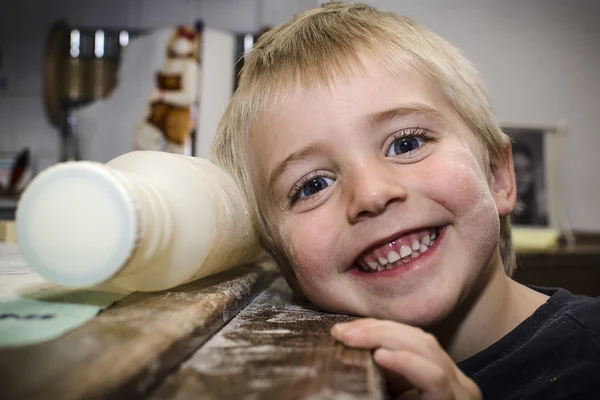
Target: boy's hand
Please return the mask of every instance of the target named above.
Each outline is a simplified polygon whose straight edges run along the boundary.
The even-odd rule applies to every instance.
[[[482,399],[481,392],[475,383],[460,371],[448,354],[441,347],[434,336],[418,328],[390,321],[371,319],[361,319],[352,322],[337,324],[332,328],[332,335],[347,346],[360,348],[375,349],[374,356],[375,362],[386,370],[394,378],[407,381],[410,387],[414,388],[421,395],[415,397],[423,400],[454,399]],[[413,390],[405,393],[410,398],[416,394]]]

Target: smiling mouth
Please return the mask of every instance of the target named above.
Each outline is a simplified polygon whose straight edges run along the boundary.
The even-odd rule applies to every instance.
[[[362,254],[355,263],[355,267],[362,272],[367,272],[371,273],[384,271],[411,262],[427,252],[433,245],[440,235],[441,228],[429,228],[410,233],[402,236],[367,252]]]

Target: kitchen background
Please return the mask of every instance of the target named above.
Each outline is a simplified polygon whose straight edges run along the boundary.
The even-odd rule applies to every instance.
[[[503,0],[437,0],[433,1],[373,0],[367,2],[380,8],[409,16],[438,33],[463,50],[483,75],[499,120],[504,124],[531,126],[555,126],[562,118],[566,119],[568,132],[562,148],[563,167],[557,179],[561,182],[566,212],[573,228],[580,231],[600,231],[600,155],[600,25],[597,21],[600,14],[600,2],[593,0]],[[45,44],[50,27],[60,18],[66,18],[70,25],[134,30],[175,26],[203,21],[207,27],[238,33],[259,32],[263,27],[279,24],[297,13],[322,3],[313,0],[21,0],[0,0],[0,152],[16,152],[26,147],[30,149],[32,162],[39,170],[59,160],[59,131],[47,121],[42,96],[42,63]]]

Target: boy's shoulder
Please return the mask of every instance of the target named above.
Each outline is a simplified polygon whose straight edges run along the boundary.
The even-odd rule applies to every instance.
[[[600,392],[600,380],[597,375],[600,370],[600,298],[575,295],[563,289],[531,287],[551,297],[527,319],[495,344],[459,364],[460,368],[475,380],[481,388],[485,399],[531,399],[596,398]]]
[[[559,289],[531,287],[552,297],[548,298],[548,305],[552,307],[555,311],[554,316],[555,319],[568,318],[579,324],[582,329],[589,334],[591,339],[594,340],[600,350],[600,316],[600,297],[592,297],[581,295],[575,295],[564,289]]]

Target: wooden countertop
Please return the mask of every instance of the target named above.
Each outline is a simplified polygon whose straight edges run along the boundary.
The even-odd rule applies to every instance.
[[[334,323],[351,320],[347,316],[322,313],[308,303],[299,303],[293,300],[291,292],[281,276],[273,284],[203,346],[150,397],[155,400],[192,398],[235,399],[245,398],[257,399],[335,398],[354,399],[384,399],[383,381],[368,351],[345,348],[331,337],[329,332]]]
[[[129,399],[142,398],[165,399],[204,398],[224,399],[255,398],[300,398],[339,395],[346,399],[383,399],[385,393],[382,379],[368,351],[345,349],[331,338],[329,331],[333,324],[350,317],[319,312],[311,304],[295,302],[289,289],[271,262],[258,265],[245,266],[170,290],[154,293],[133,293],[77,329],[49,342],[13,348],[0,348],[0,399]]]
[[[335,395],[345,399],[382,399],[386,396],[382,378],[368,351],[349,349],[335,343],[329,334],[331,325],[350,317],[320,312],[311,305],[296,300],[272,263],[239,267],[219,275],[162,292],[131,294],[84,325],[54,340],[41,344],[12,348],[0,348],[0,399],[124,399],[147,398],[156,400],[198,398],[218,399],[309,398],[329,398]],[[524,283],[565,287],[577,293],[600,295],[600,245],[583,244],[574,250],[561,249],[518,254],[519,268],[514,278]]]

